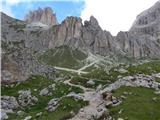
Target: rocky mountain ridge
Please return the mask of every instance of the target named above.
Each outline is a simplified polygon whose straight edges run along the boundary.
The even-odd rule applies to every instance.
[[[21,21],[10,17],[3,13],[1,13],[2,25],[2,57],[2,71],[8,71],[11,77],[12,74],[16,76],[14,81],[25,79],[29,77],[33,73],[37,73],[35,69],[38,63],[34,67],[32,59],[35,61],[37,53],[42,53],[49,49],[54,49],[61,46],[67,46],[71,49],[77,49],[81,51],[85,54],[91,53],[95,55],[105,56],[109,56],[124,57],[135,59],[143,59],[141,58],[151,59],[160,58],[160,46],[159,37],[158,33],[160,32],[159,26],[160,28],[159,20],[160,22],[160,2],[157,2],[155,5],[138,16],[130,30],[127,32],[119,32],[116,36],[112,36],[107,30],[102,30],[97,21],[95,17],[91,16],[89,21],[85,21],[83,25],[81,18],[72,16],[65,19],[61,24],[57,24],[56,16],[50,8],[41,9],[28,13],[26,21]],[[46,29],[41,28],[27,27],[28,24],[34,23],[35,22],[40,22],[44,24],[51,26]],[[12,71],[8,66],[12,66],[18,70],[16,71],[22,71],[15,74],[13,69]],[[18,67],[14,67],[14,65],[10,65],[10,63],[18,64]],[[47,69],[39,69],[39,73],[43,72]],[[12,56],[18,56],[23,59],[18,59]],[[9,59],[10,62],[6,62],[6,58]],[[32,64],[33,69],[29,69]],[[20,64],[25,61],[26,63]],[[26,74],[20,74],[24,72]],[[5,78],[1,79],[5,81]]]

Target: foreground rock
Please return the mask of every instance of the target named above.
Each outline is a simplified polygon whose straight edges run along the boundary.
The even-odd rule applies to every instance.
[[[158,90],[160,89],[160,83],[157,83],[154,79],[154,77],[148,75],[138,74],[140,75],[128,76],[124,77],[117,80],[115,83],[111,84],[103,90],[101,91],[102,93],[107,91],[110,92],[113,90],[115,90],[121,87],[121,86],[125,86],[138,87],[143,87],[152,88]]]
[[[19,108],[19,105],[15,97],[9,96],[1,96],[1,120],[9,119],[8,118],[7,112],[8,113],[13,113],[13,111]]]
[[[39,94],[39,95],[44,96],[48,96],[52,95],[52,93],[55,89],[55,84],[51,84],[53,85],[50,85],[46,88],[42,89]]]
[[[36,97],[31,95],[31,91],[29,90],[22,90],[17,93],[19,93],[18,100],[19,103],[22,107],[31,106],[35,105],[38,101],[38,97],[37,99]]]
[[[53,112],[59,105],[59,103],[60,99],[58,98],[53,98],[55,99],[51,99],[48,103],[47,107],[45,109],[50,112]]]

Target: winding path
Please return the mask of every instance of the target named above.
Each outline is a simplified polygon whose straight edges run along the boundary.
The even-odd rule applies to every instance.
[[[86,72],[79,70],[72,69],[59,67],[53,67],[58,70],[62,70],[72,72],[80,74],[87,74],[89,72]]]

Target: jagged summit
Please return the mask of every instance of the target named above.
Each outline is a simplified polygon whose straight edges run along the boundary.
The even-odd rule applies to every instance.
[[[52,25],[56,25],[58,23],[57,20],[56,15],[53,11],[52,8],[48,7],[43,8],[45,9],[39,8],[37,10],[31,11],[25,16],[25,21],[30,24],[33,23],[39,22],[45,25],[52,26]]]

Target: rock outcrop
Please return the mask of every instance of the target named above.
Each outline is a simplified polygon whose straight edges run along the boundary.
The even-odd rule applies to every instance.
[[[31,11],[26,15],[25,20],[27,23],[39,23],[40,26],[40,23],[50,26],[58,24],[57,23],[56,14],[52,12],[54,11],[49,7],[47,7],[43,9],[39,8],[38,10],[32,11]]]

